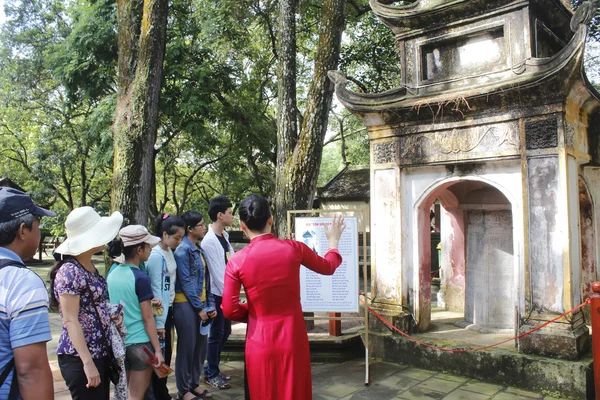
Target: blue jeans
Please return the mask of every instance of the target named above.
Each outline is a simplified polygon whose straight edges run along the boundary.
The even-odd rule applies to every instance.
[[[231,321],[225,318],[221,308],[222,300],[221,296],[214,295],[217,314],[212,323],[208,341],[207,362],[204,368],[205,376],[210,379],[214,377],[220,373],[219,366],[221,354],[223,350],[224,345],[231,333]]]

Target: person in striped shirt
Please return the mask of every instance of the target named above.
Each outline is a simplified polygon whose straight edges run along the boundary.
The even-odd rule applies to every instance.
[[[12,188],[0,187],[0,399],[38,399],[45,400],[54,398],[53,379],[47,356],[46,343],[52,339],[48,314],[48,296],[44,282],[37,274],[25,267],[23,260],[35,255],[40,239],[39,225],[42,216],[56,216],[53,212],[38,207],[27,194]]]

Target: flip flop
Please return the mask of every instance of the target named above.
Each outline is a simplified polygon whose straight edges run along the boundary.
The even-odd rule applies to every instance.
[[[202,399],[212,398],[212,394],[209,391],[205,389],[201,392],[199,392],[194,389],[193,389],[189,391],[198,397],[196,398]]]
[[[184,400],[184,396],[180,395],[178,395],[177,399],[180,400]],[[198,399],[202,400],[198,397],[196,396],[190,399],[191,400],[200,400]]]

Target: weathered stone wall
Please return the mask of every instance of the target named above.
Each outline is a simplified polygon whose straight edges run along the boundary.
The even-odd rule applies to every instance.
[[[492,84],[498,80],[510,78],[512,74],[511,66],[531,56],[531,36],[528,13],[524,3],[506,8],[502,12],[487,18],[484,24],[475,19],[468,23],[448,27],[423,33],[415,31],[418,37],[411,37],[407,35],[398,36],[399,43],[398,48],[400,59],[404,61],[402,83],[412,87],[419,87],[419,91],[424,92],[434,91],[438,92],[466,86]],[[520,40],[510,40],[516,37]]]
[[[373,171],[371,194],[371,210],[372,230],[371,234],[372,268],[372,280],[374,299],[382,299],[386,302],[401,304],[403,295],[401,288],[401,281],[399,268],[401,253],[400,249],[401,245],[401,222],[403,217],[400,213],[400,204],[398,178],[398,171],[392,168]]]
[[[449,208],[442,207],[442,212],[441,241],[442,245],[441,254],[441,266],[440,299],[444,304],[442,305],[445,309],[456,312],[464,312],[465,304],[466,267],[465,252],[465,231],[464,222],[465,220],[464,211],[457,207]]]
[[[561,208],[559,188],[559,164],[558,157],[532,158],[528,160],[529,206],[529,258],[531,286],[532,308],[540,312],[548,311],[557,312],[564,312],[562,303],[564,267],[563,262],[563,247],[565,243],[567,226],[560,223],[560,215],[566,211]]]
[[[467,214],[466,231],[466,261],[465,320],[481,329],[515,329],[516,289],[515,283],[513,233],[511,210],[469,210]]]

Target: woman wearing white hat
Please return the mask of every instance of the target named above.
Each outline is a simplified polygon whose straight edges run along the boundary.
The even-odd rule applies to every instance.
[[[92,255],[103,249],[105,245],[116,236],[124,218],[119,212],[115,212],[109,217],[101,217],[92,207],[80,207],[70,213],[65,222],[67,238],[56,250],[57,262],[50,272],[50,287],[51,305],[58,306],[63,322],[63,329],[58,342],[57,352],[59,367],[73,399],[108,399],[110,383],[109,376],[109,352],[106,334],[109,330],[111,319],[109,312],[108,295],[106,282],[92,262]]]
[[[125,367],[127,372],[129,393],[128,398],[132,400],[143,399],[150,382],[152,370],[146,362],[148,358],[143,349],[144,346],[153,350],[157,360],[156,367],[160,366],[164,361],[157,333],[151,302],[154,295],[152,290],[150,278],[138,268],[140,264],[148,260],[151,252],[151,248],[159,243],[162,239],[151,235],[143,225],[130,225],[123,228],[119,231],[119,239],[115,239],[110,243],[108,252],[111,257],[124,256],[124,263],[116,266],[107,279],[110,300],[112,304],[124,303],[124,322],[127,332],[126,340]]]

